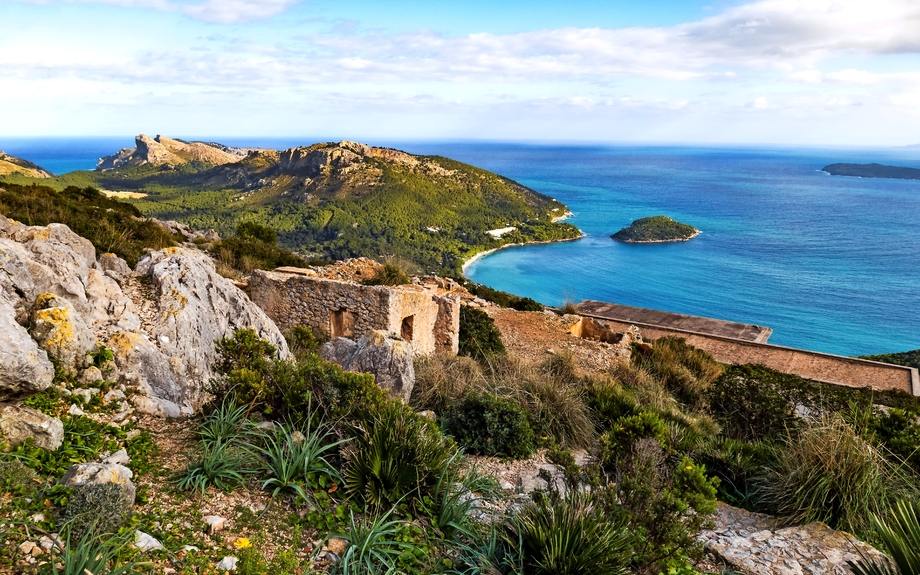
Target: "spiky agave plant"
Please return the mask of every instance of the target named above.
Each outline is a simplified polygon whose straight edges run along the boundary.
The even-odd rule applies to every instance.
[[[873,522],[879,536],[889,554],[890,561],[881,560],[864,556],[858,561],[848,563],[855,575],[920,575],[920,502],[903,500],[894,505],[886,519],[873,515]]]

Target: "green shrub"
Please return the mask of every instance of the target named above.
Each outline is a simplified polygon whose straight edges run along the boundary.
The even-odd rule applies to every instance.
[[[205,449],[219,449],[224,446],[239,445],[254,434],[253,425],[247,418],[249,411],[248,405],[237,405],[234,396],[224,398],[218,407],[205,416],[195,432],[196,438]]]
[[[120,485],[112,483],[84,484],[73,486],[67,505],[60,511],[59,522],[69,528],[71,536],[78,539],[116,533],[132,516],[134,501],[126,496],[124,488]]]
[[[754,484],[764,468],[772,463],[772,451],[770,445],[759,441],[747,442],[723,437],[719,437],[704,449],[698,458],[705,466],[710,475],[719,479],[718,492],[720,500],[735,506],[744,508],[750,511],[759,511],[761,506]]]
[[[27,496],[38,488],[40,481],[36,481],[39,476],[30,468],[17,459],[0,459],[0,490],[10,492],[14,492],[22,496]]]
[[[446,468],[454,463],[454,444],[442,436],[433,422],[416,414],[398,402],[389,402],[383,406],[357,431],[353,440],[341,450],[345,461],[342,473],[346,493],[379,508],[391,506],[403,500],[409,503],[429,495]]]
[[[420,410],[432,410],[437,413],[442,413],[471,393],[486,389],[488,386],[481,365],[471,358],[446,354],[433,354],[415,360],[416,379],[411,400],[412,406]]]
[[[218,272],[227,277],[241,277],[247,275],[254,269],[272,270],[278,267],[286,266],[304,268],[310,265],[309,261],[283,248],[250,236],[234,236],[216,242],[207,249],[215,259],[217,263],[216,267]]]
[[[495,327],[493,319],[484,311],[465,305],[460,307],[459,354],[472,357],[481,360],[497,355],[505,353],[505,349],[499,330]]]
[[[467,281],[464,281],[463,284],[466,289],[475,296],[505,308],[511,308],[520,311],[543,311],[544,306],[532,298],[519,296],[491,288],[487,286]]]
[[[751,365],[735,365],[729,367],[707,392],[711,412],[722,427],[724,433],[727,437],[742,440],[777,437],[800,426],[801,420],[796,414],[797,401],[804,399],[803,394],[798,391],[805,382],[794,376],[788,376],[761,366]]]
[[[621,386],[610,382],[596,383],[586,388],[586,403],[591,410],[599,431],[609,430],[618,419],[638,414],[639,407],[633,394]]]
[[[270,227],[249,221],[238,223],[236,230],[236,236],[243,238],[251,238],[262,242],[269,245],[275,245],[277,242],[277,233]]]
[[[877,417],[872,418],[870,425],[875,441],[885,448],[887,453],[893,454],[897,459],[910,465],[916,473],[920,473],[920,416],[917,412],[891,408],[885,413]]]
[[[553,575],[578,575],[582,574],[615,575],[626,573],[631,554],[629,533],[620,522],[611,520],[587,493],[571,492],[563,497],[541,497],[517,513],[509,523],[508,527],[512,536],[511,541],[519,541],[526,573]]]
[[[713,359],[709,354],[690,345],[682,338],[669,336],[660,338],[650,344],[634,346],[632,360],[637,366],[646,370],[661,381],[665,388],[681,402],[691,406],[700,405],[709,386],[722,374],[724,366]]]
[[[446,434],[453,436],[458,443],[469,451],[477,454],[518,459],[531,455],[535,449],[533,431],[529,423],[527,410],[515,403],[490,394],[472,393],[445,414],[442,423],[442,428]]]
[[[277,357],[277,348],[266,340],[261,338],[253,328],[241,328],[234,331],[233,337],[221,339],[215,343],[218,354],[218,359],[214,366],[215,372],[227,376],[240,369],[246,369],[263,373]]]
[[[767,506],[787,524],[803,524],[815,521],[823,521],[836,528],[865,536],[871,529],[871,515],[882,515],[898,498],[919,496],[915,480],[904,476],[902,469],[890,462],[874,447],[838,416],[824,416],[811,422],[798,434],[787,438],[786,444],[775,448],[775,463],[758,481],[758,491]]]
[[[885,520],[873,515],[873,522],[877,533],[894,565],[872,558],[864,557],[856,562],[847,562],[855,575],[912,575],[920,573],[920,505],[915,501],[904,500],[895,504]]]
[[[666,425],[658,415],[649,411],[643,411],[636,415],[620,418],[601,439],[601,459],[608,468],[614,468],[622,457],[631,457],[635,454],[637,442],[642,439],[652,439],[659,443],[664,442],[666,437],[667,431]]]
[[[318,337],[309,326],[297,325],[292,328],[287,336],[287,340],[290,350],[298,359],[302,359],[306,354],[315,354],[318,350],[328,339],[321,333]]]

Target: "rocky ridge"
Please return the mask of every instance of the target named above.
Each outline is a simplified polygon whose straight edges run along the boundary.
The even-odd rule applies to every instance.
[[[197,142],[188,142],[159,135],[154,138],[141,134],[136,137],[136,148],[123,148],[115,154],[101,158],[97,161],[96,171],[102,171],[114,169],[125,166],[158,165],[175,166],[191,162],[198,162],[215,165],[234,163],[245,157],[250,150],[230,147],[215,143]]]

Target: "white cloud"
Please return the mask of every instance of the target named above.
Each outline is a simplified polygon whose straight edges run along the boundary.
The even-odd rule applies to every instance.
[[[831,72],[825,75],[827,79],[842,83],[853,84],[875,84],[880,80],[880,76],[874,73],[862,70],[850,69],[847,69],[835,72]]]

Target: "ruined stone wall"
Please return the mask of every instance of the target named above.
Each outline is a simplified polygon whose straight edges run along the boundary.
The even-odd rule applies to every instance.
[[[869,387],[879,390],[896,389],[920,396],[920,380],[916,369],[871,361],[785,347],[744,341],[646,325],[638,324],[644,339],[654,339],[665,336],[674,336],[685,338],[688,343],[710,354],[718,361],[729,364],[760,364],[785,373],[790,373],[815,381],[852,387]],[[597,318],[594,323],[622,333],[634,324]]]
[[[250,277],[248,289],[250,298],[272,318],[283,331],[297,325],[306,325],[330,337],[358,338],[373,330],[383,330],[395,333],[410,343],[414,354],[427,354],[440,350],[456,353],[458,348],[459,324],[459,300],[451,296],[438,296],[418,286],[367,286],[354,283],[314,277],[297,273],[255,270]]]

